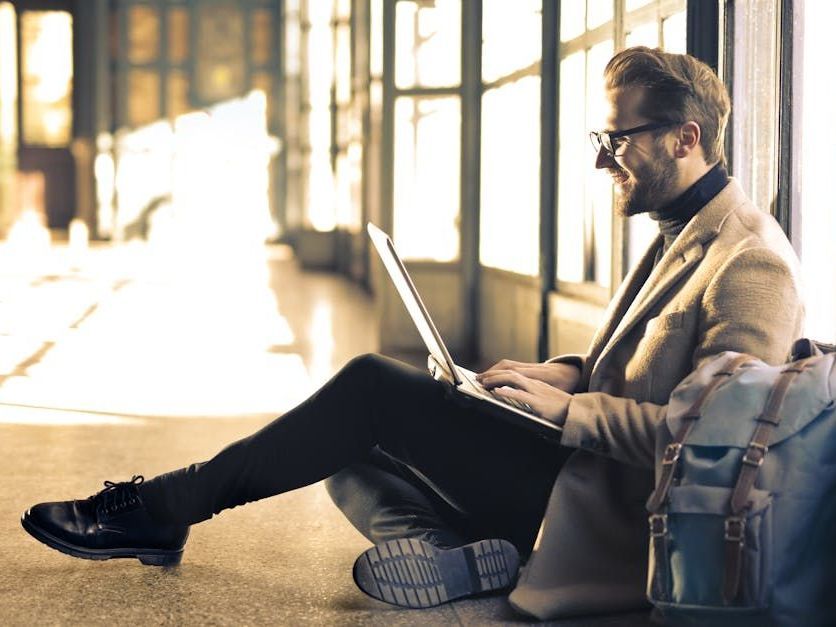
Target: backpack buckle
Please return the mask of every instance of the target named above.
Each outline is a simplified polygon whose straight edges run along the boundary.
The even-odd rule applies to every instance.
[[[769,446],[753,441],[751,441],[743,457],[742,461],[743,463],[757,468],[763,464]]]
[[[744,542],[745,528],[745,518],[738,516],[731,516],[725,519],[724,524],[725,531],[724,538],[726,541],[739,543],[741,546]]]
[[[668,534],[667,521],[667,514],[654,514],[649,517],[650,534],[652,538],[664,537]]]
[[[678,442],[674,442],[666,446],[662,461],[662,465],[671,465],[676,463],[680,457],[682,447],[682,443]]]

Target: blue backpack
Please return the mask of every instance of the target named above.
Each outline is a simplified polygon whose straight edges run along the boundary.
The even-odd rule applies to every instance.
[[[665,620],[674,624],[769,625],[836,625],[836,381],[835,354],[821,354],[809,340],[799,340],[794,348],[809,355],[784,366],[769,366],[751,356],[728,352],[717,355],[686,378],[672,393],[666,418],[658,427],[656,447],[656,486],[647,503],[650,526],[650,552],[647,595]]]

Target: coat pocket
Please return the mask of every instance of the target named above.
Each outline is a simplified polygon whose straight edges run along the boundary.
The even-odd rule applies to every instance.
[[[730,514],[729,505],[732,489],[718,487],[689,485],[672,487],[669,494],[669,504],[663,525],[656,525],[657,537],[651,536],[648,587],[648,597],[665,615],[709,618],[720,613],[727,617],[731,614],[764,609],[768,606],[771,586],[770,567],[772,535],[772,496],[763,490],[751,490],[752,506],[744,514],[743,546],[739,593],[736,599],[727,603],[723,597],[727,557],[726,520]],[[665,535],[659,537],[662,528]]]

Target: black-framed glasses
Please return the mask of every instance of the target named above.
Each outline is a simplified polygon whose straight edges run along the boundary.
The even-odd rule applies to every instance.
[[[609,155],[613,157],[617,156],[616,152],[623,143],[618,140],[628,136],[659,129],[680,124],[680,122],[667,121],[665,122],[655,122],[642,125],[628,129],[617,131],[594,131],[590,132],[589,137],[596,152],[600,151],[602,147]]]

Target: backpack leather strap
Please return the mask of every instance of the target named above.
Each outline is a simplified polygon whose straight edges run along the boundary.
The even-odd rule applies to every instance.
[[[746,511],[751,506],[749,496],[767,452],[773,432],[782,420],[781,408],[792,383],[795,379],[816,356],[792,363],[784,369],[771,391],[763,413],[757,419],[757,425],[750,442],[742,458],[740,471],[730,501],[731,515],[725,519],[725,564],[723,598],[726,603],[730,604],[737,598],[740,588],[745,537]]]
[[[745,363],[755,359],[747,354],[741,354],[729,360],[725,367],[715,373],[709,384],[705,386],[698,397],[684,415],[682,424],[673,438],[672,442],[666,447],[662,461],[662,470],[655,489],[648,501],[647,508],[652,514],[658,514],[662,509],[674,479],[682,447],[694,425],[700,417],[700,413],[704,404],[717,387],[733,374]]]

